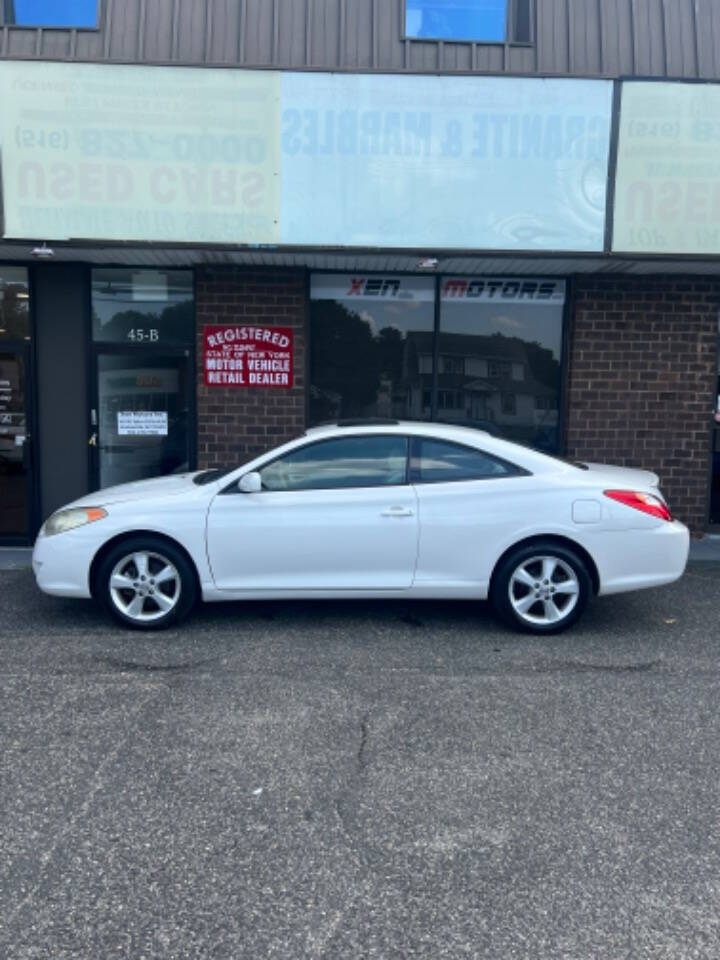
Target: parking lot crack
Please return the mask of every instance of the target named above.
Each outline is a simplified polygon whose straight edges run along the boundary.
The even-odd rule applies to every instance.
[[[369,723],[369,713],[365,713],[360,721],[360,742],[357,754],[358,769],[362,771],[367,767],[367,758],[366,753],[369,736],[368,721]]]
[[[155,664],[121,660],[110,657],[96,657],[97,661],[115,670],[123,672],[185,672],[211,665],[216,662],[217,658],[207,659],[199,661],[190,661],[171,664]]]

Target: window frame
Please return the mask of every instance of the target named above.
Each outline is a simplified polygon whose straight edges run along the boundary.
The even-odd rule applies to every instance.
[[[421,37],[406,33],[408,0],[403,0],[401,7],[401,38],[404,42],[437,43],[450,44],[455,43],[501,47],[522,47],[529,48],[535,46],[536,39],[535,0],[527,0],[528,6],[529,36],[528,40],[519,40],[514,38],[514,33],[518,0],[506,0],[506,14],[505,35],[504,39],[500,40],[449,37],[445,36]]]
[[[95,0],[97,12],[96,20],[93,26],[46,24],[36,24],[10,23],[6,22],[6,4],[5,0],[0,0],[0,29],[17,30],[40,30],[44,31],[59,30],[69,31],[100,32],[103,26],[104,6],[104,0]]]
[[[342,487],[323,486],[294,490],[275,490],[263,489],[257,492],[263,494],[296,494],[311,493],[321,491],[344,491],[366,489],[388,489],[400,486],[405,487],[409,486],[411,437],[405,433],[377,432],[379,433],[352,433],[320,438],[297,446],[267,460],[249,472],[261,474],[263,470],[282,459],[299,451],[337,440],[366,438],[379,439],[384,438],[397,440],[402,439],[406,445],[404,478],[402,483],[384,484],[366,484]],[[221,494],[230,494],[243,493],[238,488],[239,481],[244,474],[240,474],[228,487],[222,489]]]
[[[440,484],[471,483],[515,478],[533,475],[530,471],[501,457],[482,449],[458,441],[418,434],[410,436],[409,452],[410,450],[408,474],[410,484],[414,486],[430,486]],[[420,467],[415,465],[416,461],[420,459],[420,454],[416,450],[422,441],[426,441],[444,444],[482,455],[508,468],[508,472],[500,475],[489,475],[484,477],[446,478],[435,480],[421,480],[420,475]]]

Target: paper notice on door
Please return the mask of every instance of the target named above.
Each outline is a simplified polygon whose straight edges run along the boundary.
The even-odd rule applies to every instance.
[[[119,436],[168,436],[168,415],[166,411],[157,412],[145,411],[126,411],[117,413],[117,431]]]

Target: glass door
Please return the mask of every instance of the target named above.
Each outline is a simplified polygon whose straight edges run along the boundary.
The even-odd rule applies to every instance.
[[[29,539],[31,531],[32,480],[31,475],[28,398],[29,351],[27,347],[7,348],[0,343],[0,541],[25,541]]]
[[[191,469],[190,395],[191,375],[189,358],[183,355],[158,355],[140,350],[129,353],[98,353],[96,357],[96,405],[93,411],[95,423],[90,445],[96,449],[96,486],[100,488]]]
[[[193,274],[189,271],[158,271],[111,268],[92,270],[93,398],[90,421],[91,470],[95,487],[101,488],[194,468],[194,395],[193,366],[195,327]]]

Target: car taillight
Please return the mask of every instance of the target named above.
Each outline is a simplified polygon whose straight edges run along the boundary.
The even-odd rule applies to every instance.
[[[627,506],[667,521],[671,521],[672,517],[667,506],[660,498],[653,495],[640,492],[621,490],[606,490],[604,495]]]

